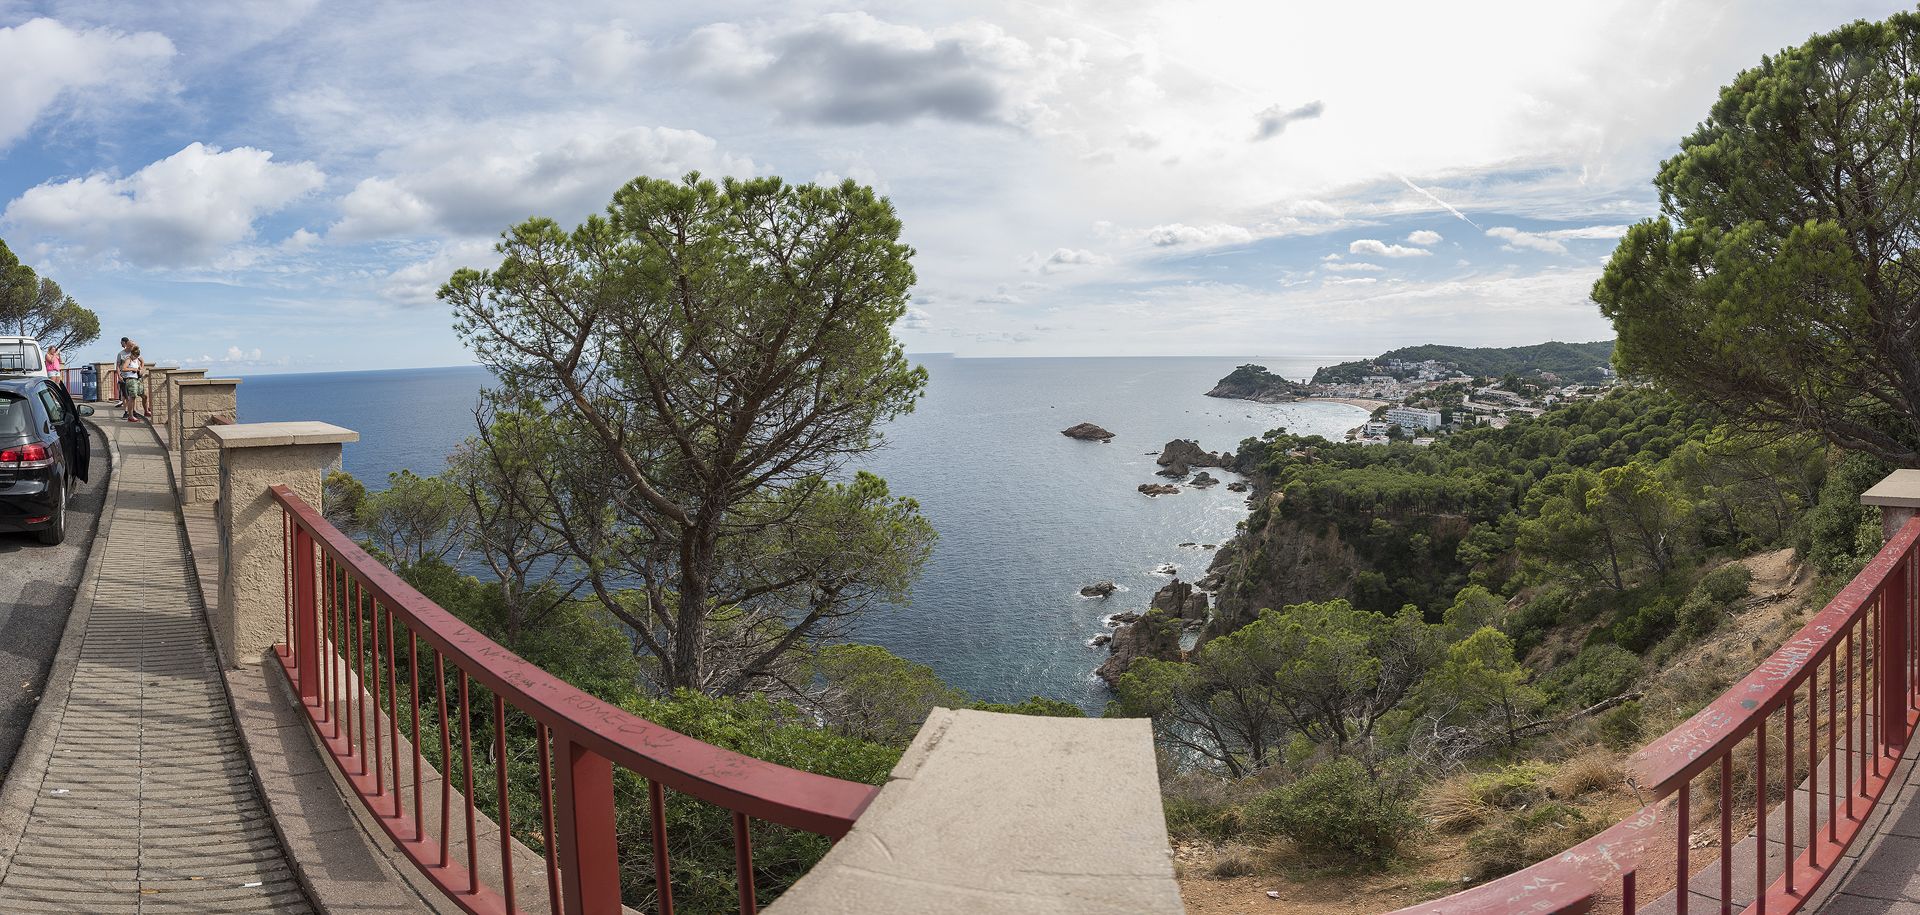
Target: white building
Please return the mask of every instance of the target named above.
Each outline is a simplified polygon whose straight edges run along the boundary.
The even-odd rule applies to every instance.
[[[1404,430],[1411,431],[1415,430],[1438,429],[1441,425],[1441,416],[1438,411],[1402,406],[1390,408],[1384,417],[1388,423],[1398,425]]]

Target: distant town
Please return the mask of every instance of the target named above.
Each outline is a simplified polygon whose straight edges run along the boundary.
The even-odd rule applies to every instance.
[[[1302,383],[1272,375],[1261,365],[1243,365],[1221,381],[1208,396],[1275,402],[1328,399],[1372,410],[1371,419],[1347,432],[1347,440],[1370,445],[1385,445],[1398,441],[1418,446],[1430,445],[1438,436],[1483,426],[1503,428],[1513,419],[1536,417],[1561,404],[1603,396],[1620,381],[1610,364],[1612,341],[1580,344],[1551,343],[1517,348],[1469,348],[1429,345],[1393,351],[1376,358],[1319,368],[1311,382]]]

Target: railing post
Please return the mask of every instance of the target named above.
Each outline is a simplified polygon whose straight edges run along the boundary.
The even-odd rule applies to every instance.
[[[618,915],[622,910],[616,837],[613,768],[610,761],[558,733],[554,735],[555,776],[553,801],[556,817],[556,841],[563,894],[564,915]]]
[[[321,700],[319,673],[320,659],[319,644],[317,572],[313,537],[303,526],[291,525],[293,560],[291,565],[294,656],[299,697],[304,701],[317,706]]]
[[[222,663],[229,668],[257,662],[285,636],[286,584],[284,511],[268,490],[282,484],[311,505],[321,506],[325,473],[340,464],[343,443],[359,440],[356,432],[322,422],[209,425],[200,431],[215,447],[218,499],[215,509],[220,549],[220,587],[218,603],[209,610],[209,622]],[[305,604],[296,606],[301,670],[317,672],[317,655],[310,667],[305,653],[318,648],[314,614],[315,560],[310,539],[296,535],[295,598],[304,598]]]
[[[1881,590],[1878,641],[1875,660],[1880,675],[1878,702],[1880,713],[1881,752],[1897,756],[1908,741],[1908,714],[1912,686],[1909,654],[1914,594],[1910,582],[1917,558],[1911,553],[1901,558]],[[1882,514],[1883,537],[1890,541],[1920,509],[1920,470],[1902,469],[1893,472],[1862,495],[1862,504],[1879,507]]]

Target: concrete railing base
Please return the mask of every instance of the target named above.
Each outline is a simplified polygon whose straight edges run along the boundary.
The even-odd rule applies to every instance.
[[[1164,821],[1150,727],[1146,719],[1067,719],[936,708],[877,796],[848,833],[817,866],[765,910],[771,915],[822,915],[855,912],[884,912],[899,915],[971,915],[982,912],[1074,915],[1183,912]]]

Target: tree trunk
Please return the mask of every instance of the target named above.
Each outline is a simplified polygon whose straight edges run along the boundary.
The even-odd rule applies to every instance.
[[[716,537],[711,526],[702,518],[687,533],[682,549],[680,584],[675,615],[676,623],[672,641],[672,669],[664,672],[668,687],[704,691],[706,685],[703,661],[706,637],[706,606],[709,595]]]

